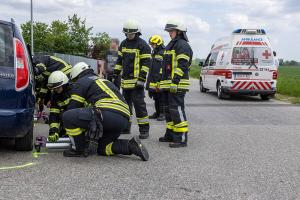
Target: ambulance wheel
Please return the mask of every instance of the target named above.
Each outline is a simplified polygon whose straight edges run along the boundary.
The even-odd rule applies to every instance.
[[[220,99],[224,99],[225,98],[225,94],[223,90],[222,89],[221,84],[219,81],[217,84],[217,97]]]
[[[208,89],[204,88],[202,79],[200,77],[200,92],[203,93],[207,92],[207,90]]]
[[[264,100],[269,100],[271,96],[269,95],[260,94],[261,99]]]

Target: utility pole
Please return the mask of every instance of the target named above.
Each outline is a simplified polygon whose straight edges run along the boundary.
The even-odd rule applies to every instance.
[[[32,57],[34,54],[34,50],[33,37],[33,2],[32,1],[34,0],[31,0],[31,53]]]

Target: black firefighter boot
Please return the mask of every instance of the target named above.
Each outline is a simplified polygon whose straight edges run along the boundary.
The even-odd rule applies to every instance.
[[[122,130],[121,134],[131,134],[131,122],[129,122],[127,127],[123,132]]]
[[[74,139],[76,149],[71,148],[63,152],[63,156],[68,157],[88,157],[88,144],[85,140],[85,133],[82,133],[81,135],[73,137]]]
[[[168,129],[166,129],[166,132],[164,136],[159,138],[159,142],[172,142],[173,141],[172,130]]]
[[[177,133],[173,135],[173,143],[172,141],[169,145],[170,148],[175,148],[186,147],[187,145],[187,133],[177,134]]]
[[[149,156],[148,152],[146,148],[141,142],[137,136],[134,137],[128,141],[128,145],[129,153],[132,154],[133,154],[139,157],[144,161],[145,161],[149,160]]]
[[[139,137],[141,139],[147,139],[149,136],[149,129],[150,127],[148,123],[147,125],[143,125],[139,127],[140,134]]]
[[[149,116],[149,119],[156,119],[158,116],[157,112],[154,112],[153,114]]]

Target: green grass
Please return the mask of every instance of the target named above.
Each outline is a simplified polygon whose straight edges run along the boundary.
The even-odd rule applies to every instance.
[[[281,94],[296,97],[300,97],[300,67],[298,66],[283,66],[279,67],[279,75],[277,85],[277,92]]]
[[[200,71],[200,67],[198,65],[194,64],[192,64],[190,70],[189,74],[190,76],[190,77],[199,79]]]

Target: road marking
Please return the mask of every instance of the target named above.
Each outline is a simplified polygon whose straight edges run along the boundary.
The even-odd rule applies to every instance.
[[[29,163],[27,163],[22,165],[10,166],[0,167],[0,170],[6,170],[15,169],[19,169],[29,167],[35,165],[35,163],[31,162]]]

